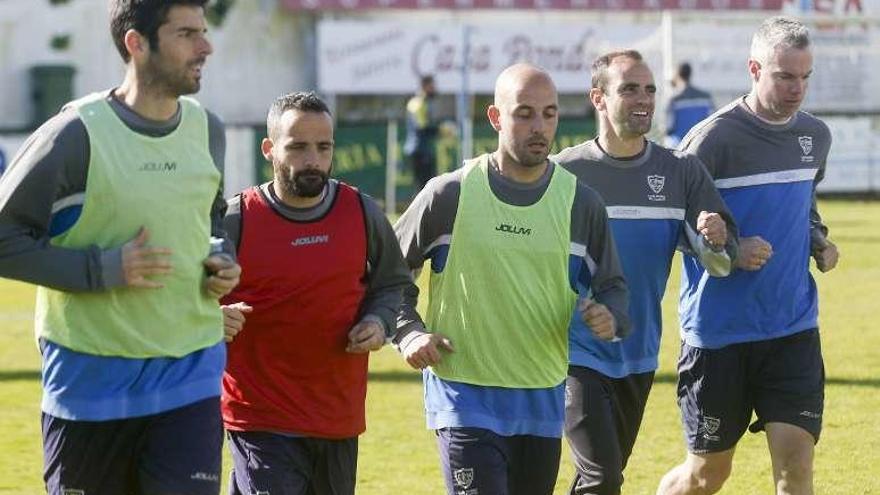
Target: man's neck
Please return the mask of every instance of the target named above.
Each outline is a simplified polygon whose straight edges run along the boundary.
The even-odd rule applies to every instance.
[[[497,149],[490,157],[490,166],[493,166],[500,175],[518,183],[529,184],[537,182],[544,174],[548,166],[546,158],[541,165],[530,167],[523,166],[516,162],[510,157]]]
[[[326,194],[326,185],[322,193],[314,197],[306,197],[286,194],[278,185],[278,180],[272,182],[271,186],[276,197],[284,204],[293,208],[304,209],[315,207],[323,200]]]
[[[646,139],[642,136],[628,137],[622,137],[617,135],[610,127],[603,127],[599,132],[598,142],[603,151],[613,158],[628,158],[633,157],[641,153],[644,149],[647,143]]]
[[[164,121],[171,119],[178,110],[178,98],[158,93],[155,89],[151,89],[140,77],[136,75],[135,70],[129,65],[125,78],[120,86],[113,92],[117,98],[139,115],[149,120]]]
[[[760,120],[769,124],[776,125],[785,124],[792,120],[793,115],[782,119],[773,119],[760,103],[756,94],[753,92],[747,95],[744,100],[746,106],[750,112]]]

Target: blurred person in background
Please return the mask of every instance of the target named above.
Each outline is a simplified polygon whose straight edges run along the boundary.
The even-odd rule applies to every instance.
[[[436,144],[438,135],[440,131],[440,123],[437,117],[435,80],[432,75],[421,76],[418,93],[409,99],[406,105],[406,136],[403,148],[406,161],[413,174],[413,180],[414,194],[421,190],[429,180],[437,174]]]
[[[714,111],[714,105],[710,94],[696,87],[691,84],[692,68],[688,62],[682,62],[677,68],[671,83],[676,92],[670,100],[667,109],[667,129],[666,134],[667,138],[666,145],[671,148],[676,147],[692,127],[709,116]]]

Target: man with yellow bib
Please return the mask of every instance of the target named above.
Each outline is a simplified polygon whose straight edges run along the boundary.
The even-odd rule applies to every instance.
[[[52,495],[130,493],[216,495],[220,487],[222,428],[219,410],[220,381],[226,358],[219,299],[237,284],[240,271],[227,241],[227,253],[212,253],[210,237],[222,251],[224,201],[220,190],[225,142],[222,123],[195,100],[181,96],[198,92],[203,66],[212,49],[206,37],[205,0],[111,0],[111,33],[127,69],[120,86],[72,102],[32,134],[0,184],[0,276],[38,284],[35,325],[42,358],[42,426],[46,490]]]
[[[394,227],[409,267],[417,271],[430,259],[430,299],[424,321],[415,311],[418,290],[414,284],[406,290],[394,343],[411,366],[423,370],[427,427],[436,431],[447,492],[458,495],[551,495],[558,471],[564,415],[564,388],[568,356],[568,324],[575,305],[597,337],[609,340],[623,337],[629,330],[626,287],[601,197],[547,158],[558,123],[558,100],[555,86],[546,71],[526,63],[505,68],[496,81],[494,104],[488,108],[488,119],[500,137],[497,151],[466,162],[462,168],[431,180]]]

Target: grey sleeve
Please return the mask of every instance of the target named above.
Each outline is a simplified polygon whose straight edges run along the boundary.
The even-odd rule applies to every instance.
[[[716,277],[727,276],[730,272],[737,253],[738,243],[738,230],[732,215],[715,187],[711,178],[701,162],[695,155],[688,155],[681,161],[685,171],[685,176],[687,201],[682,239],[679,244],[679,249],[698,258],[709,274]],[[726,225],[728,236],[725,246],[713,249],[697,231],[697,221],[701,211],[720,214]]]
[[[829,232],[828,228],[823,222],[818,210],[817,202],[816,187],[824,178],[827,159],[831,144],[831,137],[829,129],[822,122],[823,130],[822,134],[825,139],[826,147],[820,156],[819,166],[813,184],[812,198],[809,218],[810,218],[811,253],[814,253],[826,245]]]
[[[68,109],[55,116],[38,129],[23,145],[0,182],[0,276],[66,291],[99,291],[115,285],[104,269],[113,266],[121,279],[121,253],[118,249],[104,252],[96,246],[80,249],[61,248],[50,244],[50,231],[53,209],[68,200],[74,200],[84,192],[90,153],[87,132],[75,111]]]
[[[409,270],[405,263],[394,231],[385,215],[374,201],[362,194],[361,198],[365,217],[367,240],[367,275],[368,287],[361,314],[367,319],[374,319],[383,326],[386,336],[391,336],[395,333],[397,316],[404,288],[413,284]]]
[[[685,154],[694,155],[698,158],[709,175],[714,180],[718,173],[719,165],[724,162],[724,157],[725,151],[723,147],[715,143],[714,136],[719,133],[711,132],[713,128],[717,126],[720,121],[714,120],[707,123],[698,124],[698,126],[691,129],[679,145],[679,150]]]
[[[599,195],[588,186],[578,183],[572,214],[572,242],[585,246],[584,263],[590,274],[590,287],[594,301],[606,306],[613,314],[617,323],[616,336],[623,338],[631,332],[631,323],[629,317],[629,299],[628,290],[620,263],[613,236],[611,233],[605,204]]]
[[[397,318],[397,332],[392,342],[400,349],[405,346],[408,335],[415,330],[426,331],[424,322],[417,310],[419,290],[415,282],[425,262],[431,254],[431,250],[443,244],[449,244],[457,208],[461,182],[450,180],[451,176],[460,178],[460,174],[445,174],[429,181],[394,225],[394,229],[406,265],[413,275],[410,282],[406,285]]]
[[[223,218],[223,228],[229,241],[237,253],[240,244],[242,223],[241,207],[240,203],[242,195],[238,194],[227,201],[225,214]]]
[[[225,154],[226,148],[225,127],[221,120],[210,111],[206,111],[208,117],[209,149],[215,165],[221,174],[221,180],[210,212],[211,230],[211,236],[224,239],[224,251],[235,259],[237,242],[231,242],[225,230],[224,223],[224,216],[227,207],[227,203],[223,196],[223,178],[225,171]]]

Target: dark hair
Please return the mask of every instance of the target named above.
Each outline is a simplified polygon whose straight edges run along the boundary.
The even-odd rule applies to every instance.
[[[148,40],[151,51],[158,51],[158,31],[160,26],[167,22],[168,12],[173,5],[204,7],[209,0],[110,0],[110,25],[111,35],[118,51],[126,63],[130,60],[130,55],[126,49],[124,41],[125,33],[132,29],[144,36]]]
[[[608,69],[614,59],[621,57],[628,58],[640,63],[643,59],[642,55],[637,50],[629,49],[610,52],[596,58],[591,67],[591,87],[600,89],[605,93],[608,82]]]
[[[273,133],[273,129],[276,128],[281,117],[287,110],[297,110],[302,112],[325,113],[332,116],[329,108],[323,100],[313,92],[296,92],[283,95],[277,98],[270,107],[267,118],[267,132],[271,139]]]
[[[691,65],[687,62],[682,62],[677,69],[677,74],[680,79],[685,82],[689,82],[692,74],[692,69]]]
[[[433,75],[424,75],[420,77],[420,86],[423,87],[434,83],[434,79]]]

